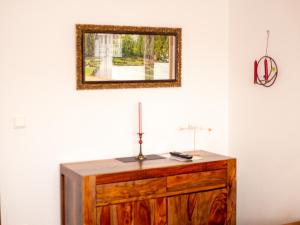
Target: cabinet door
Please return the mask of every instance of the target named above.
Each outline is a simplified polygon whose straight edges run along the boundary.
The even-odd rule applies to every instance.
[[[167,225],[166,206],[167,208],[166,202],[166,198],[159,198],[157,199],[149,199],[140,201],[130,202],[112,205],[100,207],[97,207],[97,225]]]
[[[168,225],[224,225],[226,220],[227,208],[227,198],[226,189],[219,189],[215,190],[188,194],[184,195],[180,195],[168,198]]]

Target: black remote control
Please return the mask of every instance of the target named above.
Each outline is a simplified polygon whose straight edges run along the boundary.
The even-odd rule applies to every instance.
[[[188,154],[184,154],[180,152],[170,152],[170,155],[173,156],[182,158],[187,159],[192,159],[193,157],[193,156]]]

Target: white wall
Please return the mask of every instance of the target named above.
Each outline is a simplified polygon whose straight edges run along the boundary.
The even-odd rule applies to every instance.
[[[160,1],[118,0],[107,1],[95,0],[80,1],[62,0],[51,1],[39,0],[22,1],[18,0],[0,0],[0,25],[1,29],[0,42],[0,101],[1,105],[0,116],[0,186],[2,213],[4,225],[52,225],[59,224],[59,163],[69,161],[107,158],[137,154],[138,148],[136,142],[137,122],[137,101],[143,101],[145,141],[144,149],[146,153],[166,152],[172,149],[190,148],[192,144],[191,135],[185,135],[177,131],[178,127],[189,122],[196,125],[207,126],[214,128],[212,135],[206,141],[198,137],[198,147],[204,143],[209,150],[226,154],[227,150],[228,111],[227,68],[227,5],[225,0]],[[181,88],[137,89],[113,90],[76,91],[75,86],[75,23],[160,26],[183,27],[183,82]],[[26,116],[26,129],[13,129],[13,118],[18,115]]]
[[[300,0],[229,0],[229,78],[229,113],[230,117],[229,126],[229,148],[232,154],[236,155],[238,159],[238,225],[280,224],[300,220],[300,165],[300,135],[299,131],[300,121],[300,91],[299,87],[300,81],[299,70],[300,48]],[[265,54],[266,34],[266,29],[270,29],[269,55],[274,57],[279,67],[279,76],[273,87],[266,88],[253,84],[253,62]]]

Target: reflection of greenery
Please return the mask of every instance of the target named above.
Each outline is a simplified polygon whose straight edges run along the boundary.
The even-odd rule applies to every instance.
[[[96,57],[86,57],[85,60],[85,65],[87,65],[91,67],[95,67],[99,66],[100,62],[100,59]]]
[[[94,67],[90,67],[86,66],[85,69],[85,76],[90,76],[94,75],[95,71],[96,72]]]
[[[144,65],[146,37],[147,36],[143,35],[123,34],[125,35],[121,35],[122,43],[122,57],[113,57],[113,65],[120,66],[140,66]],[[100,59],[95,57],[95,45],[96,33],[87,33],[84,35],[85,41],[84,40],[85,68],[85,75],[94,75],[99,68],[100,64]],[[151,51],[151,56],[145,57],[152,58],[156,62],[161,62],[165,63],[169,61],[169,37],[164,35],[151,35],[154,39],[154,47],[150,47],[155,51]]]
[[[136,36],[135,35],[125,34],[127,35],[122,35],[122,51],[123,57],[144,57],[145,39],[144,35],[140,35]],[[169,40],[168,36],[156,35],[154,35],[154,55],[155,61],[162,62],[168,62],[169,52]]]
[[[146,35],[145,38],[144,58],[145,68],[145,79],[148,80],[153,80],[154,78],[154,69],[155,55],[154,48],[155,40],[154,35]]]
[[[166,36],[156,35],[154,38],[154,49],[155,59],[160,62],[168,62],[169,52],[169,40],[168,36]]]
[[[137,40],[136,43],[135,50],[136,54],[140,57],[143,57],[144,55],[144,39],[145,39],[143,35],[139,35]]]
[[[123,35],[122,38],[122,53],[123,57],[132,57],[137,56],[135,52],[134,53],[135,47],[134,49],[135,44],[135,40],[134,40],[132,35]]]
[[[127,58],[121,57],[114,57],[113,60],[113,65],[120,66],[140,66],[144,65],[144,61],[143,58],[139,57],[133,58],[125,57]]]
[[[88,76],[94,75],[98,69],[100,65],[100,59],[95,57],[86,57],[85,60],[85,75]]]
[[[93,57],[94,56],[95,44],[95,40],[96,34],[94,33],[86,33],[84,36],[85,39],[84,44],[85,44],[84,48],[85,52],[85,56],[89,57]]]

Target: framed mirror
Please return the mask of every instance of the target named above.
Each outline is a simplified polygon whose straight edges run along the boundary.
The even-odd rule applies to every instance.
[[[177,87],[181,86],[181,28],[147,27],[121,26],[98,25],[76,24],[76,38],[77,82],[77,89],[100,89],[123,88],[171,87]]]

